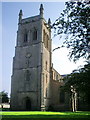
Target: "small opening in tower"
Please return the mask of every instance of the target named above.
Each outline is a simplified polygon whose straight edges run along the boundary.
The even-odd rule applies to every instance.
[[[47,82],[47,73],[46,75],[46,84]]]
[[[35,29],[33,33],[33,40],[37,40],[37,30]]]
[[[27,42],[28,40],[28,34],[26,32],[24,35],[24,42]]]
[[[46,71],[47,69],[47,62],[46,60],[45,67],[46,65]]]
[[[48,48],[48,35],[46,35],[46,48]]]

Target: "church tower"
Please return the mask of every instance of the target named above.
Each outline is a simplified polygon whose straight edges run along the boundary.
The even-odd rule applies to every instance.
[[[15,55],[13,58],[13,70],[11,80],[11,110],[46,110],[48,107],[50,103],[50,88],[51,70],[51,32],[50,25],[51,23],[49,18],[48,23],[47,23],[43,17],[43,13],[44,9],[42,3],[40,6],[40,11],[39,15],[23,19],[23,15],[22,10],[20,10],[19,17],[18,25],[17,38],[17,43],[15,49]]]

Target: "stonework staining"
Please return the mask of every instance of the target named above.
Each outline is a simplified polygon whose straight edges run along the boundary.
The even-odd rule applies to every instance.
[[[63,98],[66,99],[64,95],[65,93],[63,95],[59,95],[61,94],[60,86],[64,85],[62,76],[53,68],[52,63],[52,49],[51,30],[50,26],[51,22],[49,18],[48,23],[46,21],[43,16],[43,6],[41,3],[40,9],[40,13],[39,15],[23,19],[22,17],[23,15],[22,10],[20,10],[19,17],[18,27],[17,38],[17,43],[15,49],[15,55],[13,59],[13,70],[11,80],[11,110],[49,110],[52,108],[55,110],[62,110],[67,108],[67,104],[64,102]],[[60,96],[63,96],[63,97],[61,100]]]

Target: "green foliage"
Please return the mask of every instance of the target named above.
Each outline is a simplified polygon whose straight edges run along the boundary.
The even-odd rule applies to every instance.
[[[8,93],[4,91],[0,92],[0,102],[3,103],[8,103],[9,102]]]
[[[61,89],[64,89],[66,91],[71,92],[71,86],[73,86],[76,90],[79,95],[79,97],[82,101],[83,98],[84,102],[85,102],[90,105],[90,63],[89,63],[82,68],[78,70],[73,71],[73,73],[70,73],[72,74],[66,76],[65,79],[66,82],[64,87]]]
[[[53,23],[52,27],[55,31],[54,30],[55,35],[60,35],[65,37],[65,41],[63,42],[63,46],[67,46],[65,47],[70,48],[69,57],[75,61],[79,59],[81,57],[88,58],[86,59],[90,58],[90,53],[89,55],[90,49],[90,1],[84,2],[86,1],[81,1],[83,2],[67,2],[65,3],[66,7],[63,11],[58,19]]]

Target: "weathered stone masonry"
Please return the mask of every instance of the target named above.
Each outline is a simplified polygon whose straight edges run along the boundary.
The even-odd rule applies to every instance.
[[[15,55],[13,59],[13,70],[11,80],[11,110],[48,110],[52,105],[54,109],[57,109],[57,106],[59,107],[58,109],[60,109],[60,104],[62,107],[62,103],[60,103],[60,86],[64,84],[63,81],[62,77],[52,66],[52,48],[51,31],[50,24],[51,26],[50,18],[47,23],[43,16],[43,6],[41,3],[40,9],[40,13],[39,15],[23,19],[22,17],[23,15],[22,10],[20,10],[19,17],[18,27],[17,36],[17,43],[15,49]],[[64,102],[63,105],[65,107]]]

